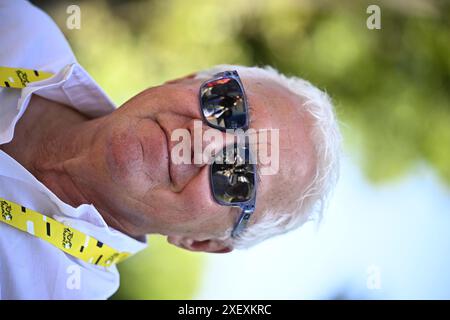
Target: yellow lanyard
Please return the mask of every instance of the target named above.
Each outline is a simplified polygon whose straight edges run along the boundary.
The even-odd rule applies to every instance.
[[[107,267],[122,261],[131,254],[127,252],[120,252],[74,228],[65,225],[47,216],[0,197],[0,210],[1,214],[0,221],[37,237],[48,242],[59,249],[81,260],[97,265]],[[28,83],[42,80],[52,77],[52,73],[29,69],[5,67],[0,66],[0,86],[8,88],[24,88]]]
[[[53,75],[52,73],[35,70],[30,69],[16,68],[6,67],[0,66],[0,86],[10,88],[24,88],[28,83],[33,82],[40,81],[52,77]]]
[[[131,254],[127,252],[120,252],[74,228],[65,225],[49,217],[13,202],[0,198],[0,210],[1,214],[0,221],[48,242],[59,249],[77,258],[92,264],[107,267],[122,261]]]

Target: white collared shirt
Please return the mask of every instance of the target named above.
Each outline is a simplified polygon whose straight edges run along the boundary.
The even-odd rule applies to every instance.
[[[52,78],[29,84],[25,89],[0,88],[0,145],[10,142],[14,135],[14,128],[27,108],[32,94],[36,94],[71,107],[91,117],[98,117],[112,112],[116,108],[103,91],[77,62],[64,36],[52,20],[43,12],[26,1],[0,0],[0,66],[18,67],[46,71],[56,74]],[[119,288],[119,275],[116,266],[107,268],[86,263],[65,253],[45,241],[0,222],[0,299],[107,299]],[[92,204],[84,204],[76,208],[65,203],[8,154],[0,150],[0,197],[32,209],[79,230],[120,251],[135,253],[146,247],[145,240],[139,241],[109,227],[97,210]],[[38,118],[35,126],[39,126]]]

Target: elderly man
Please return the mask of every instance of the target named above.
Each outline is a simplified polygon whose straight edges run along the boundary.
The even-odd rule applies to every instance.
[[[116,109],[100,88],[77,62],[63,36],[48,16],[28,3],[20,1],[0,1],[0,27],[10,32],[0,32],[0,66],[12,68],[26,80],[23,88],[14,88],[7,78],[0,90],[0,198],[2,205],[0,224],[0,298],[107,298],[117,290],[119,283],[118,273],[114,263],[144,248],[146,234],[162,234],[171,243],[186,250],[222,253],[252,245],[269,237],[289,231],[314,216],[320,217],[326,197],[337,176],[337,159],[340,138],[331,104],[326,94],[301,79],[284,77],[271,68],[260,69],[237,66],[220,66],[144,90]],[[279,158],[279,165],[269,174],[256,174],[268,165],[249,161],[220,163],[214,158],[231,150],[234,156],[242,149],[246,155],[260,152],[261,142],[236,144],[233,129],[257,132],[275,130],[280,136],[267,144],[277,143],[277,148],[270,151]],[[200,157],[200,161],[176,162],[177,134],[181,129],[195,137],[197,129],[222,138],[207,144],[201,139],[200,152],[209,146],[212,158]],[[195,140],[190,146],[188,159],[198,159]],[[24,76],[30,70],[38,77],[34,82]]]

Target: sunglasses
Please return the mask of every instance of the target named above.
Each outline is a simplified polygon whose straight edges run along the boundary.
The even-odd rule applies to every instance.
[[[242,211],[232,231],[232,237],[237,238],[245,228],[255,209],[256,189],[256,165],[253,159],[253,155],[250,149],[247,135],[244,139],[240,139],[231,147],[225,147],[214,159],[210,167],[210,181],[212,193],[214,200],[221,205],[239,207]],[[210,126],[222,131],[241,129],[247,131],[249,122],[248,105],[243,86],[237,71],[225,71],[215,75],[214,78],[203,83],[200,88],[200,106],[204,121]]]

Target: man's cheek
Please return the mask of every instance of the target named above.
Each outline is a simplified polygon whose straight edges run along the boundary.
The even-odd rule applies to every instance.
[[[113,134],[106,145],[106,158],[110,173],[114,181],[120,184],[125,183],[131,183],[132,181],[133,174],[136,173],[141,166],[143,154],[139,139],[134,135],[124,132],[119,132]]]

